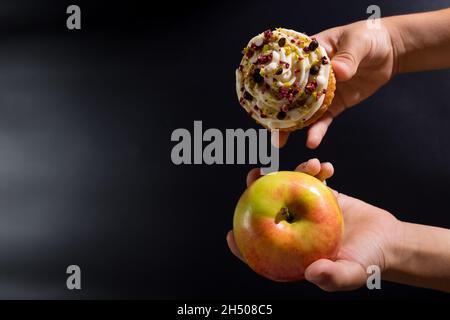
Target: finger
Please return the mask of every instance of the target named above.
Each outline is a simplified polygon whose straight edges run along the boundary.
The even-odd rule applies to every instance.
[[[363,267],[359,264],[353,261],[343,260],[332,261],[327,259],[321,259],[312,263],[305,271],[305,278],[325,291],[340,291],[356,289],[362,286],[366,282],[367,276]]]
[[[317,148],[320,144],[328,129],[328,128],[333,120],[333,115],[328,110],[323,116],[308,129],[306,146],[311,149],[313,149]]]
[[[320,161],[316,158],[313,158],[303,163],[296,167],[295,171],[302,172],[308,174],[312,176],[316,176],[320,171],[321,167]]]
[[[361,39],[355,41],[355,34],[350,34],[344,32],[339,40],[338,47],[336,54],[332,57],[332,67],[338,81],[345,81],[349,80],[353,77],[357,70],[361,60],[367,56],[370,50],[370,41],[365,41],[364,35],[361,33]]]
[[[245,262],[240,253],[235,242],[234,238],[233,231],[229,231],[226,237],[227,243],[231,252],[238,258],[244,262]]]
[[[334,118],[343,112],[346,108],[345,102],[339,92],[340,91],[336,91],[334,98],[332,103],[322,117],[309,127],[307,134],[307,139],[306,144],[308,148],[313,149],[317,148],[320,144]]]
[[[333,28],[325,30],[313,36],[312,37],[316,38],[320,45],[324,48],[327,53],[328,56],[331,57],[336,53],[336,43],[342,33],[342,28],[336,27],[337,28]]]
[[[282,148],[287,142],[289,136],[289,132],[279,131],[280,130],[275,130],[271,132],[271,144],[278,148]]]
[[[261,169],[259,168],[252,168],[247,175],[246,182],[248,187],[255,181],[262,176]]]
[[[332,164],[329,162],[323,162],[325,163],[321,163],[321,167],[320,171],[315,177],[320,180],[323,181],[333,176],[334,172],[334,168]]]

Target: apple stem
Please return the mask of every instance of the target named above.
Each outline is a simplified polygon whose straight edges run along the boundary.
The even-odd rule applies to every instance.
[[[287,209],[289,208],[284,207],[280,210],[279,214],[284,217],[285,217],[286,222],[291,223],[294,221],[294,215]]]

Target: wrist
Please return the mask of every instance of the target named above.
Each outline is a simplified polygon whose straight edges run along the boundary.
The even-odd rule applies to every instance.
[[[385,280],[397,282],[404,278],[405,273],[408,273],[407,270],[410,265],[414,263],[414,254],[418,251],[419,245],[417,242],[417,236],[412,229],[413,224],[397,220],[397,224],[395,230],[395,234],[387,249],[387,254],[385,271],[383,277]]]
[[[450,63],[448,57],[450,50],[450,9],[413,14],[388,17],[382,19],[383,23],[388,30],[391,40],[394,59],[393,75],[400,73],[412,72],[445,68],[450,67]]]
[[[408,224],[397,219],[392,230],[392,235],[386,246],[385,251],[385,266],[384,270],[385,276],[389,276],[390,274],[394,274],[400,271],[402,266],[409,261],[409,254],[411,251],[410,247],[414,244],[409,240],[408,231]]]
[[[399,31],[398,27],[395,22],[395,17],[391,17],[387,18],[383,18],[383,24],[387,32],[390,42],[392,53],[392,74],[391,78],[398,74],[402,72],[401,69],[401,59],[403,55],[404,51],[404,46],[400,31]]]

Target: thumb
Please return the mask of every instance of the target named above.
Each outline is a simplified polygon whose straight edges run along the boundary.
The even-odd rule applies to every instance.
[[[359,264],[353,261],[341,260],[333,261],[326,259],[321,259],[312,263],[305,271],[305,279],[320,287],[322,289],[326,291],[338,291],[355,289],[361,287],[366,282],[367,276],[363,267]]]
[[[351,79],[355,74],[361,61],[366,57],[370,49],[370,45],[369,41],[365,41],[363,35],[360,39],[354,35],[351,35],[344,33],[340,39],[338,44],[336,53],[332,59],[332,65],[338,81],[346,81]]]

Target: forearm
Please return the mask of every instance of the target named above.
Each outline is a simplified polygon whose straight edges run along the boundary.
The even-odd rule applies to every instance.
[[[409,223],[401,223],[402,226],[397,235],[397,241],[393,245],[388,256],[387,269],[383,275],[384,279],[395,282],[411,285],[441,290],[450,292],[450,230],[441,228]]]
[[[446,68],[450,67],[450,8],[437,11],[397,16],[385,18],[383,22],[388,28],[391,36],[395,59],[395,72],[399,73],[437,69]]]

